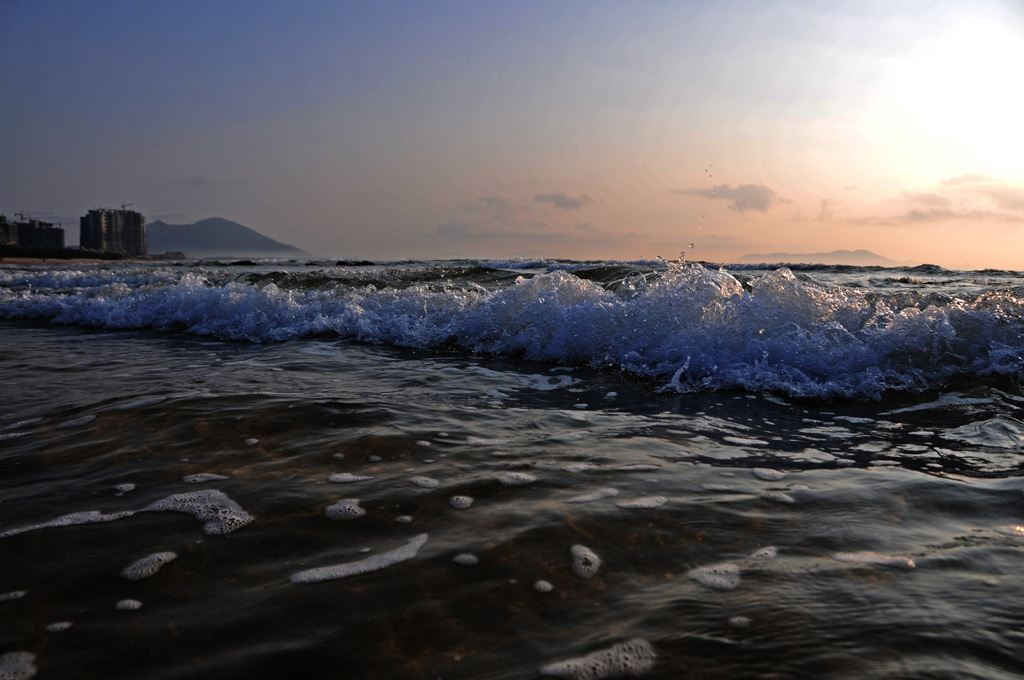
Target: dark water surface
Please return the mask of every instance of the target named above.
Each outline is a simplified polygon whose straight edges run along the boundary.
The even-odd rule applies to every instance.
[[[1020,395],[989,384],[878,401],[821,403],[748,392],[665,393],[615,372],[558,364],[444,354],[314,338],[261,345],[147,331],[108,331],[0,321],[3,394],[0,423],[0,596],[0,677],[81,678],[532,678],[552,664],[642,638],[657,655],[644,678],[1013,678],[1024,674],[1024,494]],[[171,496],[216,489],[254,520],[228,532],[210,535],[189,512],[140,511]],[[378,557],[367,572],[314,583],[293,583],[293,574]],[[163,551],[178,556],[144,579],[125,579],[121,571],[141,558]],[[602,562],[590,579],[574,574],[572,547],[588,547]],[[37,527],[85,511],[132,514],[103,522]],[[324,509],[353,498],[365,515],[331,520]],[[698,581],[696,569],[722,564],[716,580]],[[185,476],[218,474],[226,478],[188,483]],[[124,599],[142,603],[138,609],[116,609]],[[459,495],[473,499],[466,509],[452,506]],[[369,479],[330,482],[339,473]]]

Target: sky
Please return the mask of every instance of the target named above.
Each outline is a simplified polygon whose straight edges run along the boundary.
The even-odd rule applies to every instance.
[[[699,2],[552,1],[377,2],[233,0],[123,1],[0,0],[0,214],[24,213],[64,224],[68,243],[77,243],[78,218],[91,208],[130,204],[150,221],[186,224],[217,215],[322,257],[383,259],[551,257],[630,260],[664,257],[727,263],[750,253],[809,253],[864,248],[901,262],[1024,270],[1024,4],[1018,0]]]

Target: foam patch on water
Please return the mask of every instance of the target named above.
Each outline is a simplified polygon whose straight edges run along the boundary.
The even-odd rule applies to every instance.
[[[521,472],[507,472],[500,475],[498,478],[499,483],[503,486],[520,486],[529,484],[535,482],[537,478],[529,473]]]
[[[791,504],[795,503],[795,499],[791,496],[783,492],[773,491],[768,491],[761,494],[761,498],[774,503],[785,504]]]
[[[729,492],[733,490],[730,485],[711,483],[707,483],[702,485],[702,490],[706,491],[717,492]]]
[[[247,525],[255,519],[225,494],[219,490],[205,489],[204,490],[172,495],[148,506],[142,511],[160,511],[181,512],[193,515],[195,519],[204,523],[204,534],[213,535],[230,533]]]
[[[566,503],[576,504],[594,502],[605,498],[618,496],[619,492],[617,489],[611,488],[600,488],[588,494],[573,497],[566,500]]]
[[[534,590],[540,593],[548,593],[554,591],[554,586],[549,582],[545,580],[537,580],[533,585]]]
[[[763,560],[774,559],[778,554],[777,548],[773,546],[769,546],[757,550],[750,554],[749,557],[756,560]]]
[[[142,602],[134,599],[125,599],[118,601],[115,605],[115,609],[120,610],[136,610],[142,607]]]
[[[733,563],[719,563],[690,570],[687,575],[691,580],[695,580],[707,587],[715,589],[728,590],[735,589],[741,583],[741,576],[739,566]]]
[[[36,658],[35,654],[24,651],[17,651],[0,655],[0,680],[28,680],[36,675],[38,669],[34,664]]]
[[[610,468],[614,471],[621,472],[646,472],[659,470],[662,466],[655,464],[627,464],[625,465],[621,465]]]
[[[69,629],[73,626],[73,623],[69,621],[59,621],[61,622],[56,622],[46,625],[44,629],[48,632],[61,632],[65,631]]]
[[[365,515],[366,513],[365,509],[361,508],[357,499],[342,499],[324,509],[325,516],[331,519],[341,521],[357,519]]]
[[[723,440],[729,443],[740,446],[768,446],[769,442],[764,440],[731,436],[724,436]]]
[[[631,676],[636,677],[648,673],[654,666],[657,657],[653,646],[645,639],[635,638],[584,656],[546,665],[540,669],[540,674],[544,676],[566,678],[570,680],[602,680],[608,678]]]
[[[565,465],[561,469],[564,471],[574,473],[587,472],[602,469],[600,465],[587,462],[582,462]]]
[[[645,496],[629,501],[621,502],[616,504],[617,507],[625,509],[650,509],[660,507],[668,502],[667,497],[661,496]]]
[[[472,497],[463,495],[458,495],[450,498],[449,503],[450,506],[456,509],[467,509],[472,506],[474,500]]]
[[[11,433],[0,434],[0,441],[13,440],[27,435],[27,432],[15,432]]]
[[[415,557],[421,547],[427,542],[428,534],[424,533],[413,538],[405,545],[390,551],[354,562],[346,563],[325,567],[314,568],[293,574],[290,578],[292,583],[313,583],[336,579],[345,578],[383,569]]]
[[[467,439],[467,444],[471,446],[500,446],[508,444],[510,441],[509,439],[491,438],[482,438],[473,436],[469,436]]]
[[[586,579],[592,578],[598,571],[602,564],[600,557],[590,549],[582,545],[578,544],[571,547],[570,552],[572,559],[572,570],[575,575],[581,578]]]
[[[848,562],[880,565],[900,568],[905,569],[912,569],[916,566],[913,560],[909,558],[884,554],[872,551],[860,551],[858,552],[842,552],[833,554],[833,558],[839,561]]]
[[[187,475],[182,477],[182,481],[186,483],[203,483],[211,481],[220,481],[229,479],[229,476],[212,473],[199,473]]]
[[[43,420],[41,417],[36,417],[34,418],[24,419],[13,423],[3,427],[2,430],[11,430],[20,428],[39,423]]]
[[[169,551],[159,552],[148,555],[138,560],[122,570],[120,574],[122,577],[131,580],[138,580],[153,576],[165,565],[169,563],[178,557],[176,553]]]
[[[3,602],[13,600],[20,599],[26,595],[28,591],[22,590],[18,590],[0,594],[0,602]]]
[[[752,472],[756,478],[766,481],[779,481],[785,478],[785,473],[780,471],[768,468],[753,468]]]
[[[335,473],[328,476],[328,481],[334,483],[352,483],[374,479],[373,476],[356,475],[351,473]]]
[[[134,490],[137,486],[133,483],[122,483],[115,486],[116,496],[123,496],[124,494]]]
[[[72,513],[57,518],[48,522],[8,530],[0,533],[0,538],[6,537],[37,530],[56,527],[62,527],[109,522],[132,516],[134,511],[123,511],[105,515],[97,510]]]
[[[90,423],[96,419],[96,415],[86,415],[57,425],[57,429],[62,429],[76,427]]]
[[[411,483],[422,488],[437,488],[440,484],[439,480],[430,477],[422,476],[416,476],[409,479]]]
[[[478,564],[479,560],[477,556],[470,553],[462,553],[455,556],[452,561],[462,566],[474,566]]]

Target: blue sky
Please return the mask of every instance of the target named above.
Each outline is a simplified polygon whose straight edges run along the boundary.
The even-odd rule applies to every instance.
[[[868,248],[898,260],[1024,268],[1024,136],[1018,131],[1024,96],[1013,84],[1024,57],[1024,9],[1015,1],[955,2],[399,2],[61,2],[0,0],[0,154],[0,212],[48,212],[72,227],[88,208],[130,202],[150,219],[182,224],[212,216],[226,217],[325,257],[673,257],[693,242],[692,257],[724,262],[747,253]]]

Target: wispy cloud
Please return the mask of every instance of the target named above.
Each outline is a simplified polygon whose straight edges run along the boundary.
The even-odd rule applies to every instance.
[[[563,210],[575,210],[595,202],[592,198],[585,194],[578,197],[571,196],[564,192],[547,193],[537,194],[534,199],[535,202],[545,203],[550,203],[556,208]]]
[[[940,208],[950,205],[949,199],[936,193],[928,192],[902,192],[902,197],[915,204]]]
[[[948,186],[952,186],[995,181],[994,179],[987,175],[974,173],[969,173],[942,181],[942,184]]]
[[[1006,186],[988,186],[990,187],[977,188],[975,191],[993,200],[999,208],[1006,210],[1017,211],[1024,210],[1024,187]]]
[[[487,212],[492,219],[499,220],[507,219],[512,217],[516,214],[517,208],[515,204],[510,200],[500,195],[491,195],[476,199],[474,202],[464,205],[463,210],[468,213],[474,213]]]
[[[743,184],[735,187],[728,185],[718,185],[708,189],[687,189],[673,191],[680,194],[700,196],[711,199],[729,201],[729,208],[741,212],[749,210],[764,212],[774,204],[781,201],[777,193],[772,189],[762,184]]]

